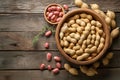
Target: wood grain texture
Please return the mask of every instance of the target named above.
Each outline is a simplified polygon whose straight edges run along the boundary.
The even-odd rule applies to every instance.
[[[10,49],[22,50],[26,49],[27,50],[32,50],[33,44],[32,46],[32,41],[28,39],[24,38],[24,35],[22,36],[18,34],[12,33],[8,32],[10,33],[4,33],[6,32],[2,33],[1,34],[1,40],[0,41],[1,41],[0,45],[2,46],[0,47],[1,49],[5,47],[3,46],[6,45],[6,50],[8,46],[9,50]],[[6,39],[2,38],[5,37],[6,37]],[[6,44],[10,43],[9,44],[9,45]],[[1,42],[4,41],[6,42]]]
[[[67,1],[61,0],[25,0],[27,1],[19,0],[9,0],[3,1],[5,0],[0,0],[0,13],[43,13],[45,6],[46,6],[51,3],[58,3],[63,5],[64,4],[70,5],[68,6],[71,7],[75,6],[73,0],[65,0]],[[82,1],[86,1],[85,2],[90,4],[91,3],[95,3],[99,4],[102,10],[106,11],[108,9],[118,12],[120,11],[120,7],[119,9],[120,4],[119,0],[104,0],[106,1],[102,0],[98,1],[100,0],[84,0]]]
[[[54,25],[49,25],[44,19],[44,18],[43,14],[0,14],[0,31],[3,31],[1,32],[6,31],[40,31],[43,27],[47,25],[48,26],[54,27],[52,26]],[[119,21],[120,17],[120,13],[116,13],[116,18],[117,26],[120,26],[120,19]]]
[[[40,31],[42,28],[43,27],[46,25],[47,25],[47,23],[44,19],[43,14],[4,14],[0,15],[0,21],[1,19],[0,24],[0,31]]]
[[[38,44],[34,48],[32,42],[32,41],[35,35],[37,35],[42,28],[47,25],[53,27],[55,27],[53,25],[49,25],[44,19],[43,14],[45,7],[46,6],[51,3],[67,4],[70,8],[69,9],[71,10],[76,8],[73,2],[75,0],[24,0],[0,0],[0,80],[119,80],[120,78],[120,57],[119,59],[120,53],[120,36],[114,40],[111,49],[108,50],[111,51],[115,53],[113,59],[111,60],[109,65],[105,67],[101,66],[98,70],[99,74],[97,76],[93,77],[88,77],[83,74],[79,71],[79,76],[73,76],[66,71],[64,70],[63,65],[65,62],[69,63],[59,52],[56,46],[54,35],[50,36],[52,37],[47,38],[44,36],[40,36],[40,38]],[[119,26],[120,28],[120,1],[118,0],[82,0],[88,3],[96,3],[100,5],[101,8],[105,13],[107,9],[112,10],[116,12],[116,16],[117,26]],[[57,67],[55,65],[56,62],[52,59],[53,60],[49,63],[46,59],[46,54],[47,52],[51,52],[53,56],[60,56],[62,60],[62,67],[59,74],[55,75],[51,72],[45,69],[45,70],[40,72],[39,67],[41,63],[45,63],[46,66],[50,64],[53,68]],[[50,43],[50,49],[46,50],[43,45],[46,41]],[[70,64],[75,67],[77,68],[79,67],[71,63]]]
[[[25,70],[29,69],[27,70],[33,69],[31,70],[35,69],[39,69],[40,64],[44,63],[46,66],[47,69],[47,65],[50,65],[48,64],[52,65],[53,69],[54,68],[56,67],[55,63],[56,63],[53,58],[55,56],[60,56],[61,58],[62,68],[63,70],[63,64],[65,63],[69,63],[58,51],[40,51],[36,52],[30,51],[32,52],[24,51],[19,52],[21,51],[0,51],[0,70],[5,69],[16,69],[14,70],[19,69],[19,70],[21,69],[25,69]],[[114,56],[112,60],[111,60],[109,65],[105,67],[103,66],[99,67],[102,68],[119,68],[120,66],[120,64],[118,64],[120,61],[119,55],[120,57],[119,51],[112,51],[114,52]],[[52,61],[50,62],[49,63],[46,59],[46,54],[49,52],[53,53],[52,54]],[[70,64],[74,67],[78,67],[76,68],[80,67],[71,63]]]
[[[23,71],[25,70],[18,71],[20,70],[10,71],[12,70],[8,71],[0,71],[0,80],[104,80],[102,79],[107,80],[118,80],[120,79],[119,72],[120,74],[120,70],[119,68],[117,69],[102,69],[98,70],[99,74],[98,75],[93,77],[89,77],[80,72],[79,71],[79,75],[78,76],[74,76],[70,74],[66,71],[64,70],[60,70],[60,73],[58,75],[54,75],[52,72],[45,70],[46,71],[32,70]]]
[[[46,50],[44,46],[45,42],[49,42],[50,48],[48,50],[57,50],[56,43],[55,42],[54,35],[52,35],[52,36],[48,38],[44,36],[40,36],[39,40],[36,45],[37,46],[33,46],[32,40],[34,39],[34,35],[35,36],[40,32],[0,32],[0,50]]]
[[[40,32],[36,31],[31,31],[33,32],[0,32],[0,50],[58,50],[57,47],[56,42],[54,36],[54,34],[49,37],[41,36],[40,36],[39,40],[35,46],[33,45],[32,40],[34,39],[34,35],[35,36]],[[119,37],[113,40],[113,42],[111,48],[108,50],[120,50],[120,44],[119,39],[120,41],[120,34]],[[45,49],[44,47],[44,43],[47,42],[48,42],[50,46],[49,49]]]

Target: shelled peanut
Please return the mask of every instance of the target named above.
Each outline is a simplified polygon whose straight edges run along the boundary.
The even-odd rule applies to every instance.
[[[81,14],[77,14],[69,18],[69,19],[66,23],[65,22],[61,28],[59,36],[60,38],[60,43],[62,47],[66,54],[67,54],[74,59],[80,61],[85,61],[93,58],[102,50],[105,43],[105,37],[104,37],[105,35],[102,25],[99,21],[95,20],[93,16],[89,14],[83,13],[79,13]],[[94,54],[96,54],[95,56],[91,56]]]

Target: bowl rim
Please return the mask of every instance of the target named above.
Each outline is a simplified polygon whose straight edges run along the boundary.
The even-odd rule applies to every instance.
[[[58,24],[59,22],[52,23],[54,22],[52,22],[47,19],[46,14],[48,7],[53,6],[53,5],[58,6],[62,8],[63,16],[65,13],[65,12],[63,8],[60,4],[54,3],[50,3],[52,4],[47,5],[44,11],[44,17],[47,22],[51,24]]]
[[[90,9],[80,8],[82,9],[77,9],[70,11],[66,14],[64,15],[62,19],[58,24],[56,28],[55,38],[57,46],[57,47],[60,52],[68,61],[78,65],[87,65],[92,63],[100,59],[107,50],[109,46],[110,38],[110,34],[108,26],[105,22],[105,20],[101,17],[103,16],[101,16],[97,13],[94,11]],[[74,59],[73,59],[65,53],[60,45],[59,38],[59,33],[63,24],[66,20],[68,18],[72,16],[77,13],[84,13],[84,12],[92,15],[93,17],[93,14],[95,19],[98,18],[97,20],[98,20],[102,23],[103,27],[103,28],[105,31],[105,44],[103,48],[97,56],[90,60],[86,61],[78,61]]]

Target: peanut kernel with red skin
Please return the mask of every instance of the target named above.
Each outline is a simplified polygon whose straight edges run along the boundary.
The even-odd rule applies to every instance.
[[[49,43],[47,41],[44,45],[44,46],[47,50],[49,47]]]

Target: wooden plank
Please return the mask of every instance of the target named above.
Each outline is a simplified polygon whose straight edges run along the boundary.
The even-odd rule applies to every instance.
[[[0,13],[43,13],[45,6],[46,6],[51,3],[53,3],[66,4],[70,6],[71,7],[76,5],[72,4],[75,2],[72,0],[66,0],[68,1],[60,0],[49,0],[51,1],[47,0],[42,0],[44,1],[36,0],[25,0],[27,1],[19,0],[7,0],[9,1],[0,0]],[[84,0],[82,1],[86,1],[85,2],[90,4],[91,3],[96,3],[100,5],[101,9],[103,9],[105,11],[108,9],[118,12],[120,11],[120,7],[119,9],[120,4],[119,0],[115,0],[109,1],[111,0],[104,0],[106,1],[102,0]]]
[[[34,35],[35,36],[40,32],[36,31],[31,31],[33,32],[0,32],[0,50],[46,50],[45,48],[44,47],[44,43],[47,42],[51,45],[50,46],[49,49],[46,49],[49,50],[59,50],[57,49],[56,40],[55,42],[54,33],[52,36],[48,37],[48,38],[44,36],[40,36],[39,40],[34,47],[34,44],[33,46],[32,40],[34,39]],[[120,34],[119,37],[114,40],[113,39],[113,43],[110,49],[111,50],[120,50],[120,44],[119,39],[120,41]]]
[[[65,77],[62,76],[64,75],[54,75],[53,73],[46,70],[45,71],[41,71],[37,70],[38,71],[34,70],[35,71],[30,70],[28,71],[0,71],[0,80],[56,80],[56,78],[59,78],[57,80],[66,79],[67,80],[68,76],[65,71],[60,71],[60,74],[64,74]]]
[[[12,33],[8,32],[10,33],[6,33],[5,32],[1,33],[1,38],[0,42],[1,46],[0,48],[3,49],[4,49],[6,45],[6,50],[8,47],[8,50],[14,49],[17,50],[22,50],[26,49],[27,50],[31,50],[32,48],[32,41],[28,39],[24,38],[24,35],[22,36],[18,34]],[[4,38],[2,37],[6,37],[6,39]],[[3,42],[4,41],[6,42]],[[9,44],[9,45],[8,46],[8,44]]]
[[[48,64],[49,66],[49,64],[54,68],[57,66],[55,65],[56,63],[53,58],[55,56],[60,56],[61,58],[62,67],[63,69],[63,64],[66,63],[70,63],[57,51],[39,51],[35,52],[31,51],[32,52],[20,51],[22,52],[18,51],[0,51],[0,70],[5,69],[26,69],[24,70],[29,69],[39,69],[40,64],[44,63],[46,65],[46,69]],[[119,59],[120,54],[119,53],[120,51],[112,51],[114,52],[114,56],[112,60],[111,60],[109,65],[105,67],[108,68],[119,68],[120,66],[120,64],[117,63],[120,63],[120,57]],[[50,62],[49,63],[46,59],[46,54],[49,52],[53,53],[52,54],[52,61]],[[76,66],[77,68],[80,67],[75,65],[71,63],[69,64],[74,65],[75,68]],[[102,68],[106,68],[103,66],[99,67]]]
[[[27,1],[19,0],[11,0],[7,1],[1,0],[0,3],[0,12],[3,13],[43,13],[43,11],[45,7],[46,6],[51,3],[55,3],[66,4],[71,4],[72,0],[65,1],[63,0],[49,0],[51,1],[47,0],[42,1],[40,0],[25,0]]]
[[[48,64],[52,65],[53,69],[55,67],[55,63],[57,63],[52,59],[51,63],[50,61],[49,63],[46,59],[46,54],[49,52],[51,52],[54,58],[54,56],[60,56],[62,59],[63,61],[65,59],[62,57],[61,56],[58,52],[59,51],[56,52],[55,50],[54,52],[50,51],[45,51],[31,52],[33,51],[29,52],[21,51],[22,52],[18,51],[16,52],[14,51],[10,52],[12,51],[8,52],[0,52],[0,57],[1,55],[0,60],[0,69],[39,69],[40,64],[44,63],[46,66],[47,68],[47,65],[50,65]],[[61,62],[63,63],[64,61]]]
[[[39,32],[0,32],[0,50],[46,50],[44,47],[45,42],[49,42],[50,47],[49,48],[48,50],[57,50],[56,43],[54,38],[54,34],[50,37],[48,38],[44,36],[40,36],[39,40],[36,45],[35,47],[32,42],[32,41],[34,38]]]
[[[57,80],[55,79],[60,80],[103,80],[101,79],[108,80],[119,80],[120,78],[119,73],[120,75],[120,70],[119,68],[117,69],[101,69],[100,68],[99,73],[98,75],[93,77],[89,77],[80,72],[79,71],[79,75],[78,76],[74,76],[70,74],[66,71],[64,70],[60,70],[60,73],[56,75],[55,75],[51,72],[46,70],[44,71],[35,70],[31,70],[23,71],[25,70],[16,71],[18,70],[10,71],[12,70],[8,71],[0,71],[0,80]]]
[[[0,31],[40,31],[46,24],[47,26],[47,23],[44,19],[43,14],[3,14],[1,15],[0,16]]]
[[[43,14],[0,14],[0,31],[39,31],[45,26],[49,26],[53,27],[53,25],[51,25],[47,24],[47,23],[44,19]],[[116,13],[116,18],[117,26],[120,26],[120,19],[119,21],[120,17],[120,13]]]

